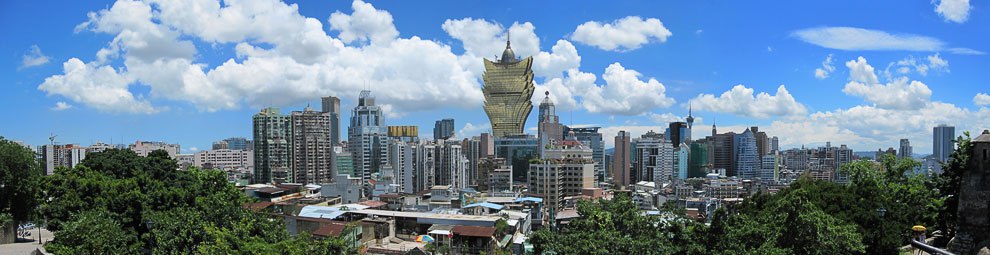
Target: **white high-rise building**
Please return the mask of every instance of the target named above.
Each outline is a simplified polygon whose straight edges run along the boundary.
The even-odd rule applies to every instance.
[[[779,177],[780,155],[775,152],[763,156],[761,162],[761,167],[759,173],[759,177],[763,183],[775,183],[779,181]]]
[[[42,158],[45,163],[45,171],[46,175],[53,175],[56,167],[62,167],[73,168],[84,160],[87,153],[86,148],[76,144],[69,144],[61,145],[55,144],[57,145],[44,145],[40,147],[41,154]]]
[[[655,133],[651,131],[634,140],[635,148],[635,169],[638,176],[637,181],[648,181],[658,183],[670,183],[674,177],[674,146],[664,138],[664,135]]]
[[[550,144],[545,149],[540,163],[529,164],[529,170],[527,175],[529,192],[543,196],[546,200],[545,204],[555,206],[550,209],[561,209],[564,205],[564,197],[580,195],[583,188],[594,188],[594,174],[595,168],[593,158],[593,150],[576,140],[570,139]]]

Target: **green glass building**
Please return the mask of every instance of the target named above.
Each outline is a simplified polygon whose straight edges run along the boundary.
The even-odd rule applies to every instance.
[[[532,68],[533,59],[531,56],[521,60],[516,58],[511,48],[509,40],[501,58],[497,62],[485,59],[485,72],[483,76],[484,87],[482,89],[485,99],[484,109],[490,120],[494,137],[523,134],[525,123],[533,107],[531,99],[535,89],[533,81],[534,75]]]

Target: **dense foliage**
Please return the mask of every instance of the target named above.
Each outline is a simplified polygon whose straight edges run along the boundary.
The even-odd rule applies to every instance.
[[[4,138],[0,136],[0,215],[9,215],[6,218],[17,223],[30,220],[33,212],[37,205],[38,184],[43,174],[40,163],[36,160],[32,150]]]
[[[950,176],[957,175],[966,159],[955,153],[945,175],[933,179],[912,172],[920,163],[910,159],[898,159],[888,155],[878,161],[858,161],[845,165],[841,172],[849,178],[849,184],[840,184],[803,177],[789,187],[774,194],[755,194],[742,203],[726,210],[720,209],[712,216],[710,225],[683,220],[643,215],[628,197],[618,196],[611,201],[581,202],[577,209],[582,218],[574,221],[558,233],[545,230],[538,231],[529,239],[534,243],[537,253],[576,254],[898,254],[897,248],[905,244],[910,237],[910,229],[912,225],[940,226],[954,221],[954,208],[947,208],[947,199],[958,193],[958,176],[955,181],[955,191]],[[960,150],[964,154],[969,146],[960,138]]]
[[[339,254],[355,251],[346,250],[344,242],[338,239],[312,240],[306,235],[293,237],[288,235],[280,218],[274,218],[245,209],[243,205],[251,201],[227,181],[223,171],[192,169],[180,172],[176,163],[163,151],[155,151],[147,157],[141,157],[128,150],[109,150],[104,152],[91,154],[77,167],[70,169],[60,169],[44,180],[44,195],[47,199],[40,211],[48,220],[48,228],[55,232],[55,239],[47,246],[49,251],[59,254],[132,254],[138,252],[150,252],[156,254],[277,254]]]

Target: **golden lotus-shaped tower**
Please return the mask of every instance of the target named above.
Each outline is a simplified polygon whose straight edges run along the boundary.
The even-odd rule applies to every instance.
[[[485,99],[484,109],[490,119],[493,136],[498,137],[523,133],[526,121],[533,107],[531,99],[535,89],[533,81],[534,77],[532,66],[533,59],[531,56],[521,60],[516,58],[509,41],[507,41],[506,48],[498,62],[484,59],[485,67],[485,72],[483,76],[484,87],[482,89]]]

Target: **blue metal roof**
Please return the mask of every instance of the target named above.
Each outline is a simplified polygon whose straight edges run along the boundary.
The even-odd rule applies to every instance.
[[[482,202],[480,203],[476,203],[467,205],[462,208],[466,208],[479,207],[484,207],[497,210],[502,210],[505,206],[497,204],[486,202]]]
[[[542,198],[530,197],[521,197],[516,199],[515,198],[515,202],[529,202],[542,203],[543,201],[543,199]]]

